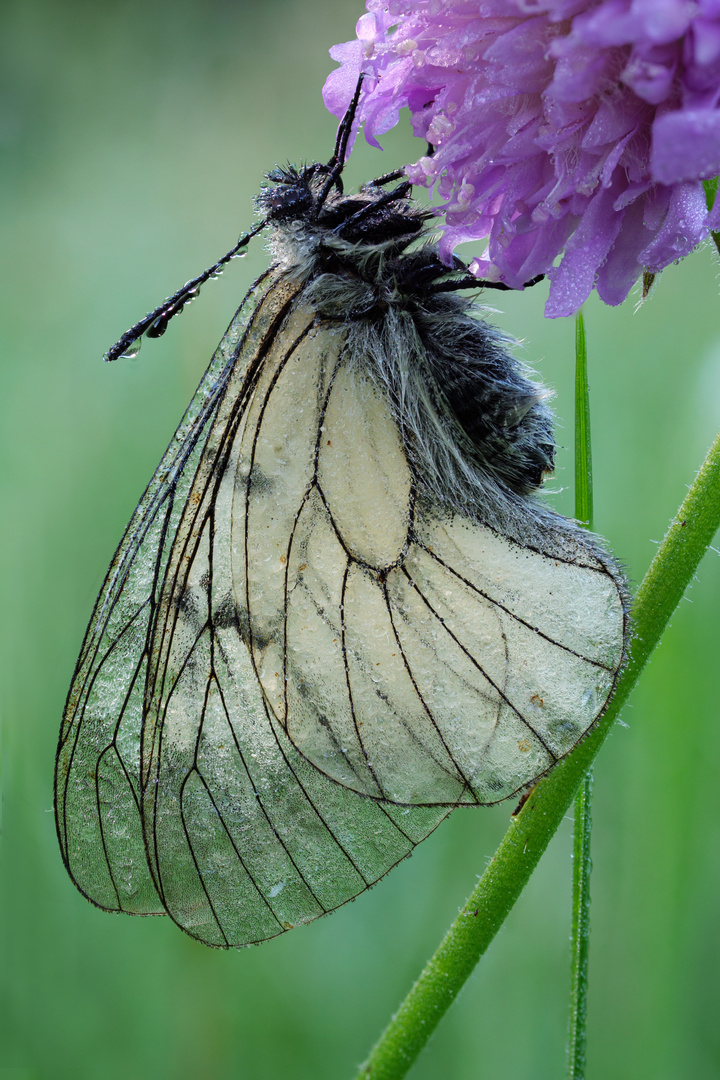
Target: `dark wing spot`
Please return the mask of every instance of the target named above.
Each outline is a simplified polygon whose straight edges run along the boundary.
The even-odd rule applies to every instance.
[[[222,599],[213,610],[213,623],[217,629],[226,629],[238,627],[239,621],[238,614],[234,598],[229,592]]]
[[[248,487],[251,495],[263,495],[268,493],[272,490],[273,484],[257,463],[254,463],[249,478]]]

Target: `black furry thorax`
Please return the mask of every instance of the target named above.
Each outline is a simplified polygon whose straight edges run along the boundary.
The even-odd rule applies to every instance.
[[[312,262],[312,273],[350,274],[365,282],[385,285],[383,302],[417,299],[436,284],[456,276],[465,266],[456,258],[450,266],[443,263],[430,239],[429,223],[434,216],[412,200],[408,181],[389,193],[373,181],[347,196],[339,186],[327,191],[327,167],[318,164],[299,168],[289,165],[269,172],[257,201],[258,208],[279,235],[287,240],[301,260]]]

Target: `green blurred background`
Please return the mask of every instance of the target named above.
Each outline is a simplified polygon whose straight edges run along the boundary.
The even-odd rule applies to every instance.
[[[141,1080],[349,1079],[480,874],[506,827],[511,807],[458,812],[378,887],[330,917],[256,948],[222,954],[197,945],[166,920],[113,917],[91,907],[70,885],[57,850],[52,812],[52,766],[64,698],[93,601],[116,543],[245,287],[266,262],[261,241],[134,362],[102,365],[102,352],[141,314],[225,251],[253,219],[251,200],[263,171],[277,161],[327,158],[336,126],[319,97],[333,43],[349,39],[362,8],[358,0],[175,1],[5,0],[0,9],[0,146],[3,162],[2,409],[4,832],[0,1076],[13,1080],[136,1077]],[[596,783],[588,1077],[592,1080],[706,1078],[720,1076],[717,787],[720,744],[719,557],[712,551],[597,764]],[[635,313],[633,299],[617,310],[587,304],[596,476],[596,522],[638,582],[720,422],[720,312],[716,265],[706,249],[664,274],[652,300]],[[566,822],[500,935],[412,1073],[419,1080],[523,1080],[563,1075],[568,975],[570,824]],[[498,321],[525,342],[523,355],[557,391],[559,458],[553,501],[564,512],[572,509],[572,322],[543,320],[544,287],[500,300]],[[407,128],[388,134],[384,155],[359,143],[348,173],[353,184],[420,156]]]

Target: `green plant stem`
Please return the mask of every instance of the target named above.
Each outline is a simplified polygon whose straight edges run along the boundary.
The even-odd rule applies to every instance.
[[[717,194],[718,182],[718,178],[716,177],[703,182],[708,210],[712,210]],[[720,253],[720,233],[712,230],[711,236],[719,255]]]
[[[574,800],[571,966],[571,984],[568,1047],[567,1052],[569,1080],[583,1080],[585,1073],[588,972],[590,930],[590,878],[592,865],[590,849],[592,820],[591,813],[593,776],[591,768],[581,783]]]
[[[588,971],[590,928],[590,909],[592,774],[590,769],[581,783],[574,800],[571,959],[571,977],[567,1056],[568,1080],[583,1080],[585,1072]],[[576,318],[575,413],[575,518],[589,529],[593,529],[593,499],[590,406],[586,339],[583,314],[579,312]]]
[[[590,412],[586,338],[583,316],[581,310],[576,317],[575,347],[576,351],[575,380],[575,518],[589,529],[593,529],[593,497]]]
[[[640,586],[632,610],[635,633],[628,662],[606,714],[588,736],[540,782],[512,821],[492,860],[439,947],[371,1053],[358,1076],[375,1080],[399,1080],[405,1075],[499,929],[514,904],[567,811],[575,793],[641,673],[720,524],[720,439],[718,435]]]

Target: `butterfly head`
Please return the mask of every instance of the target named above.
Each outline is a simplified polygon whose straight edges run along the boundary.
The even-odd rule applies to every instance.
[[[419,207],[410,197],[411,185],[406,181],[390,192],[375,183],[366,184],[356,193],[346,195],[339,180],[328,189],[329,165],[314,164],[300,168],[290,165],[276,168],[268,173],[257,200],[258,209],[270,225],[281,228],[298,224],[316,233],[332,233],[338,240],[353,244],[377,245],[395,241],[408,243],[421,232],[430,215]]]
[[[298,168],[292,165],[277,167],[267,173],[256,201],[259,210],[270,223],[280,223],[302,218],[313,212],[317,195],[314,189],[318,187],[316,175],[319,166],[314,166]]]

